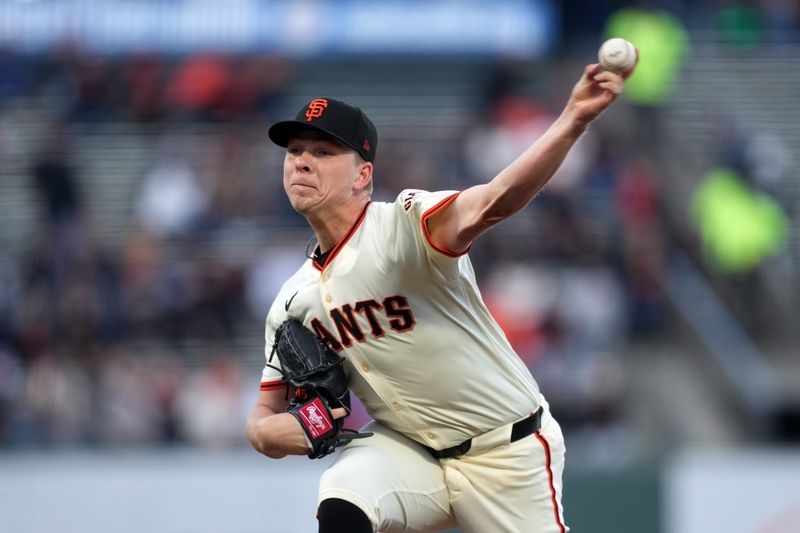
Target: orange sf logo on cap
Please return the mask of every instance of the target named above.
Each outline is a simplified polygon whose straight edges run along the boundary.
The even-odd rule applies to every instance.
[[[321,117],[324,111],[328,105],[328,99],[314,99],[309,103],[308,108],[305,114],[308,122],[315,118]]]

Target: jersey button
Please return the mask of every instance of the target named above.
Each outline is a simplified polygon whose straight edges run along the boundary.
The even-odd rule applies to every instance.
[[[326,300],[324,301],[328,303],[332,302],[332,296],[330,295],[326,295],[324,299]]]
[[[328,281],[330,277],[330,274],[326,271],[322,273],[320,277],[321,281],[324,283]]]
[[[392,403],[392,407],[396,410],[400,410],[402,406],[399,401],[393,401]]]
[[[427,435],[428,438],[433,439],[436,437],[436,434],[432,432],[428,432]]]
[[[363,362],[360,366],[361,370],[364,372],[369,372],[370,368],[368,364],[364,363]]]

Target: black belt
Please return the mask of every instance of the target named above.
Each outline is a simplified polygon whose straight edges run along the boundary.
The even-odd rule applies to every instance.
[[[536,412],[525,418],[513,424],[509,443],[512,443],[530,435],[540,429],[541,423],[542,408],[540,407]],[[472,445],[472,438],[452,447],[440,450],[436,450],[426,446],[426,447],[434,457],[438,459],[453,458],[464,454],[468,452]]]

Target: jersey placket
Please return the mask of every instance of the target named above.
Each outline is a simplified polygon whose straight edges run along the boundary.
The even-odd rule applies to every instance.
[[[394,388],[390,386],[380,373],[374,370],[366,353],[366,349],[354,340],[350,347],[342,348],[347,352],[342,354],[348,359],[353,367],[375,392],[388,411],[399,421],[401,426],[410,430],[417,434],[419,440],[434,448],[442,448],[441,436],[427,426],[414,410]],[[347,285],[349,280],[347,276],[337,276],[335,272],[337,263],[343,260],[347,261],[346,256],[355,251],[348,247],[339,250],[337,257],[328,260],[319,275],[319,292],[321,301],[331,325],[331,332],[336,336],[338,332],[333,323],[332,312],[337,306],[338,299],[347,297]]]
[[[417,440],[437,449],[444,447],[440,436],[419,417],[413,407],[407,403],[404,399],[383,377],[379,372],[375,372],[369,364],[368,360],[364,353],[364,347],[354,344],[348,351],[348,357],[363,379],[369,384],[392,415],[400,421],[400,426],[417,435]]]

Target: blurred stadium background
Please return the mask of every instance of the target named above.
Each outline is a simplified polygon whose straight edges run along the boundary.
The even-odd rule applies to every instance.
[[[800,160],[800,3],[790,0],[619,1],[609,0],[309,0],[285,2],[274,0],[6,0],[0,3],[0,531],[12,533],[49,531],[266,532],[313,531],[316,481],[325,464],[298,458],[275,462],[259,457],[245,442],[244,420],[255,398],[263,361],[263,320],[274,293],[303,259],[310,232],[287,203],[280,182],[282,152],[266,141],[267,124],[293,115],[308,97],[326,95],[357,103],[374,119],[380,132],[375,199],[390,200],[403,188],[458,189],[488,179],[549,125],[565,101],[571,86],[606,36],[625,36],[637,44],[643,58],[621,101],[591,127],[547,189],[526,210],[483,237],[471,254],[487,302],[539,382],[566,433],[568,455],[564,502],[573,531],[664,532],[796,532],[800,521]]]

